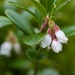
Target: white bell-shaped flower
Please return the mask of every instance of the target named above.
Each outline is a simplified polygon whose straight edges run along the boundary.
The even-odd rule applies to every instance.
[[[17,42],[13,44],[13,48],[15,52],[15,53],[20,54],[21,50],[21,47],[19,43]]]
[[[41,42],[42,48],[46,48],[46,47],[50,46],[52,39],[50,34],[47,34]]]
[[[59,42],[66,43],[67,43],[68,39],[64,33],[63,31],[59,30],[55,32],[55,34]]]
[[[51,46],[54,52],[59,53],[57,52],[62,51],[62,44],[57,40],[53,40]]]
[[[12,45],[10,42],[4,42],[1,46],[1,48],[0,55],[4,55],[8,57],[12,56],[11,55]]]

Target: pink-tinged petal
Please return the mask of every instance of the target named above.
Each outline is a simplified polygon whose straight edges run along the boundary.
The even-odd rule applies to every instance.
[[[59,51],[62,51],[62,44],[58,41],[54,40],[53,39],[52,44],[51,46],[54,52],[59,53]]]
[[[59,42],[66,43],[67,43],[68,39],[64,33],[63,31],[59,30],[56,32],[55,33],[55,34],[57,38],[59,41]]]
[[[52,39],[50,34],[47,34],[41,42],[42,49],[43,48],[47,48],[45,47],[50,46]]]

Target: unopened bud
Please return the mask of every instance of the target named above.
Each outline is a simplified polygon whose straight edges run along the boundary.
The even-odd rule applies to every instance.
[[[56,25],[54,25],[54,31],[56,32],[61,29]]]
[[[53,20],[50,19],[48,23],[49,27],[53,29],[55,24]]]
[[[51,37],[53,33],[51,28],[48,28],[47,33],[51,35]]]
[[[46,27],[47,29],[49,19],[48,15],[47,17],[42,25],[40,30],[41,32],[45,30]]]

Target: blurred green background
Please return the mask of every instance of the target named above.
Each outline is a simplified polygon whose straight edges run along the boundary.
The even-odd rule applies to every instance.
[[[0,75],[33,75],[35,66],[35,62],[27,57],[26,52],[26,50],[30,47],[28,46],[23,43],[23,38],[25,37],[25,33],[24,35],[22,31],[17,28],[17,26],[13,23],[14,24],[10,25],[0,28],[0,45],[4,42],[5,42],[6,37],[8,36],[8,32],[11,30],[13,31],[19,41],[20,44],[22,49],[20,55],[17,55],[12,49],[12,53],[11,57],[1,56],[0,57]],[[39,61],[38,70],[38,75],[75,75],[75,36],[73,36],[69,37],[69,39],[68,44],[63,45],[63,50],[57,54],[52,51],[52,50],[48,52],[48,57],[44,59]],[[39,26],[35,19],[28,13],[27,12],[22,10],[22,9],[15,7],[9,4],[8,1],[11,1],[16,2],[21,5],[25,7],[26,8],[30,9],[32,11],[37,14],[38,17],[40,14],[36,13],[35,9],[37,8],[33,7],[33,6],[29,0],[0,0],[0,17],[1,15],[6,16],[5,13],[4,13],[7,8],[10,9],[16,10],[19,13],[23,16],[24,16],[25,20],[28,20],[31,24],[33,27],[34,28],[38,28],[38,30],[41,26],[41,25]],[[54,21],[57,22],[55,23],[61,27],[59,28],[63,28],[67,26],[75,25],[75,0],[73,0],[65,6],[57,12],[56,11]],[[57,0],[57,6],[58,6],[65,0]]]

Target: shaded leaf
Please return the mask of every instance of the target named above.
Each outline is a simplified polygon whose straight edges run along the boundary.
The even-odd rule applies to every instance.
[[[17,27],[21,29],[24,33],[29,34],[33,34],[33,30],[31,26],[23,17],[23,16],[13,10],[7,9],[5,12],[5,13],[7,16],[8,17],[17,25]]]
[[[18,7],[22,9],[23,9],[32,15],[39,24],[39,19],[38,18],[34,13],[22,6],[18,4],[13,2],[8,2],[14,6]]]
[[[31,62],[27,60],[23,59],[17,59],[19,60],[15,60],[11,62],[10,61],[9,67],[19,69],[26,69],[30,68],[31,64]]]
[[[75,35],[75,25],[67,27],[66,27],[62,29],[65,33],[67,37],[69,37]]]
[[[46,58],[47,54],[44,52],[37,51],[33,50],[30,49],[29,51],[28,49],[26,53],[29,58],[35,61],[36,60],[40,60]]]
[[[62,8],[64,6],[72,0],[65,0],[61,5],[57,7],[54,11],[55,12]]]
[[[7,17],[1,16],[0,17],[0,28],[1,28],[8,25],[12,24],[12,23]]]
[[[47,14],[47,13],[45,9],[42,5],[42,4],[38,2],[35,0],[30,0],[36,7],[45,18]]]
[[[4,75],[14,75],[12,72],[8,71],[6,71]]]
[[[40,0],[40,2],[44,7],[47,11],[48,12],[49,12],[51,7],[53,4],[54,2],[55,4],[55,0]]]
[[[37,33],[39,34],[30,35],[25,37],[24,42],[25,44],[30,45],[34,45],[38,43],[44,38],[45,34],[43,33]]]

